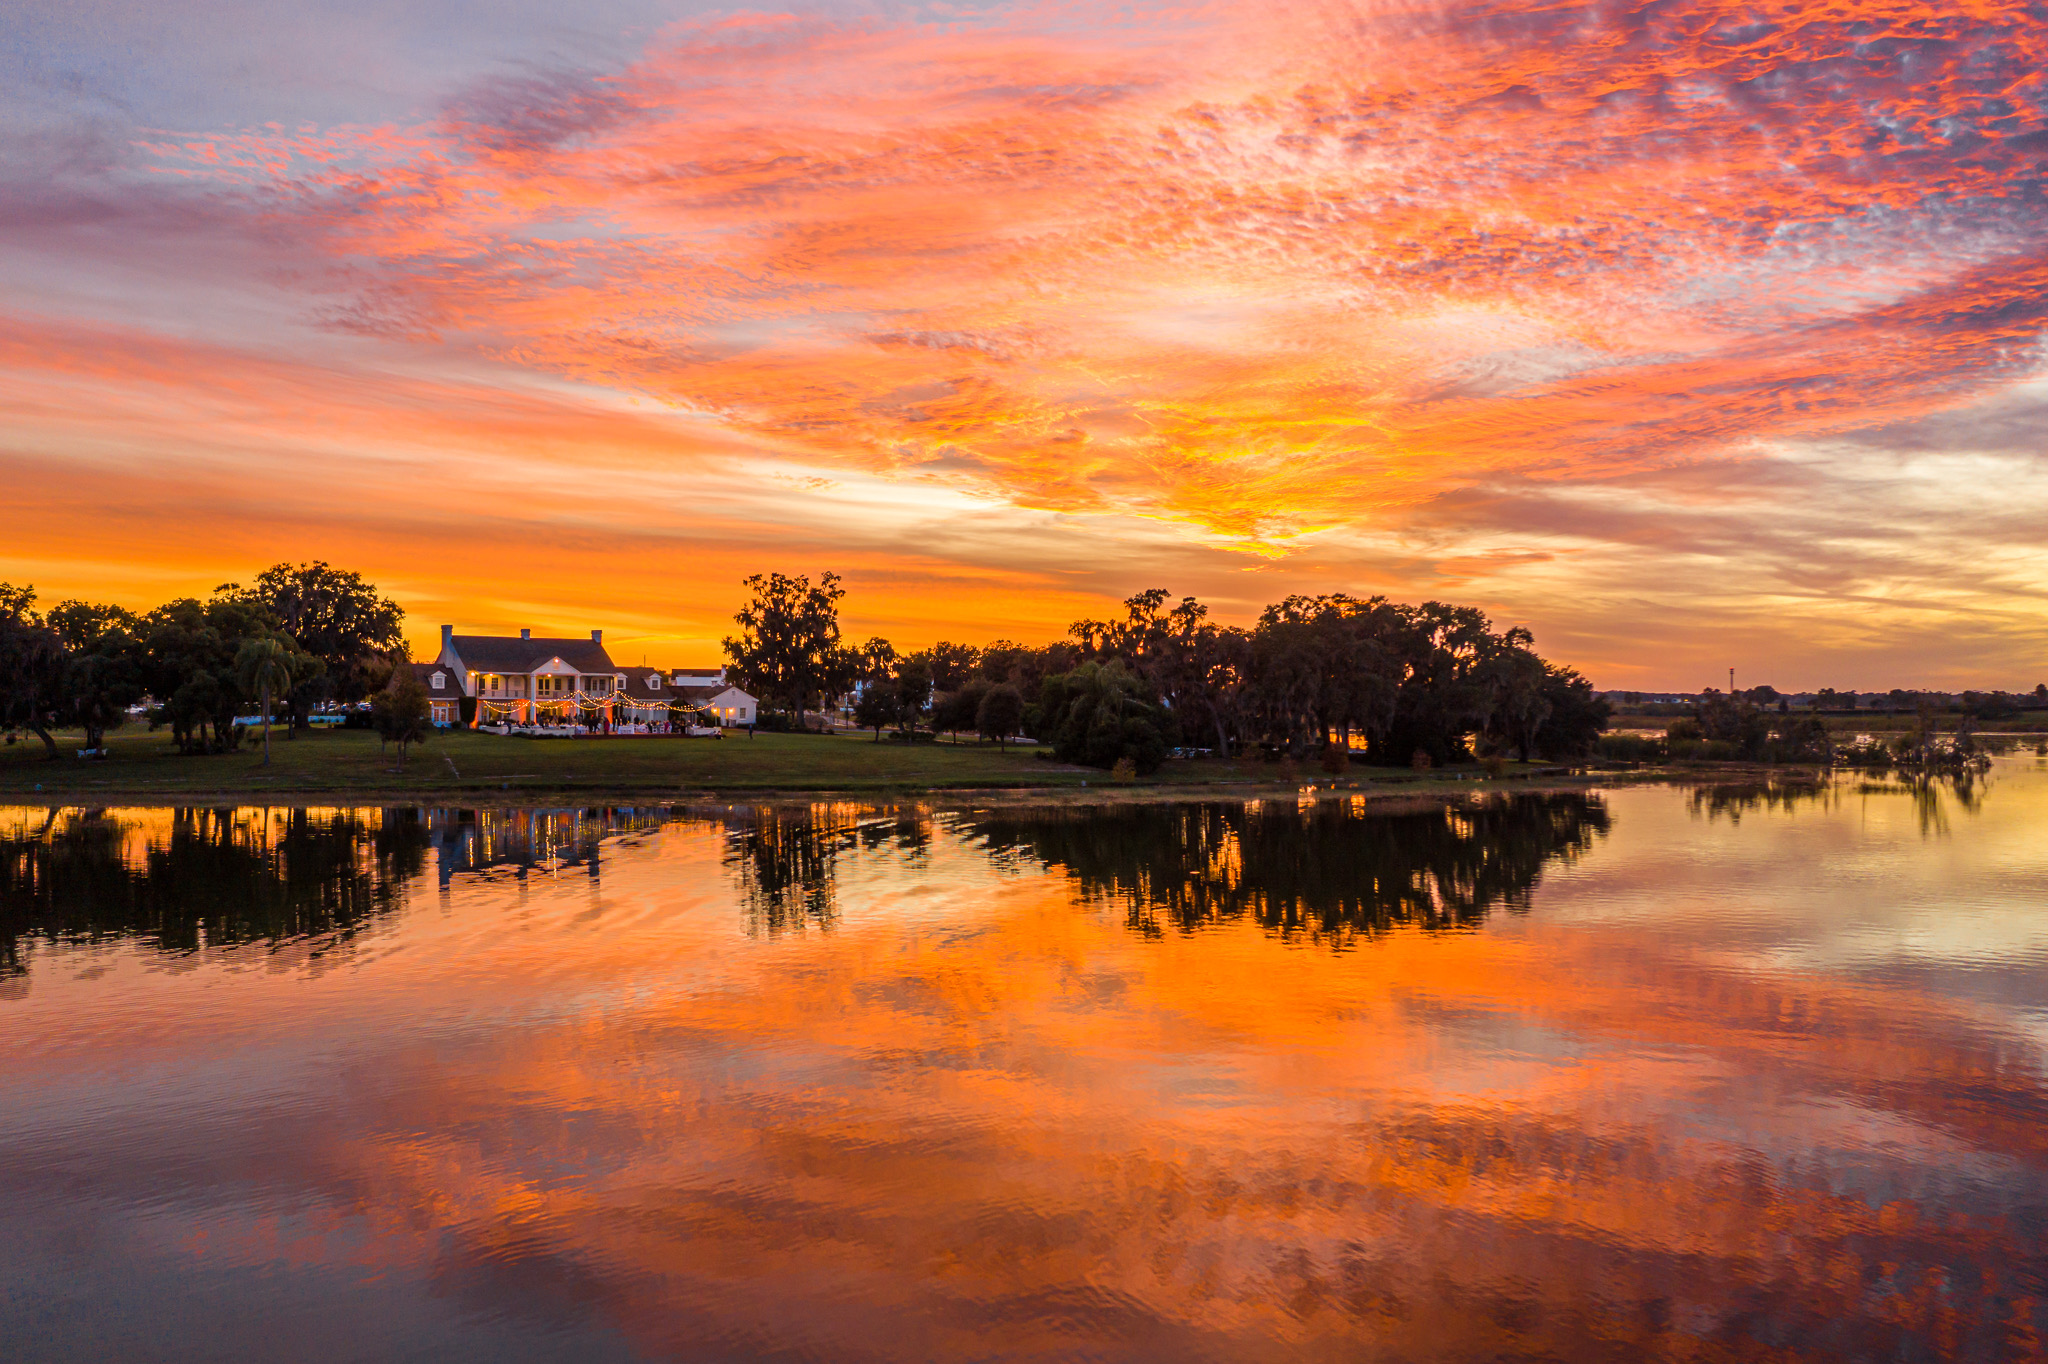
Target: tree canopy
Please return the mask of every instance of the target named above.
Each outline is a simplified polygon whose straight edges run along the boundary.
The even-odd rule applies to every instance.
[[[801,728],[810,699],[837,685],[850,685],[854,660],[841,648],[837,604],[844,593],[837,575],[827,571],[815,586],[807,576],[755,575],[743,580],[752,597],[734,617],[741,634],[723,640],[730,678],[744,688],[789,707]]]
[[[275,621],[278,630],[296,642],[297,651],[321,661],[321,670],[296,669],[292,688],[283,698],[292,715],[294,728],[303,727],[311,705],[322,698],[350,702],[361,700],[380,686],[378,662],[403,645],[403,608],[381,594],[358,573],[319,561],[297,564],[279,563],[259,574],[250,588],[225,587],[219,595],[240,595],[263,607]]]
[[[1137,682],[1137,696],[1177,718],[1181,742],[1210,744],[1221,754],[1246,745],[1294,756],[1335,751],[1340,757],[1361,746],[1369,760],[1398,765],[1448,762],[1479,749],[1554,757],[1583,755],[1605,725],[1607,711],[1583,677],[1537,656],[1527,629],[1496,631],[1482,611],[1434,601],[1414,606],[1344,594],[1294,595],[1266,608],[1252,629],[1217,626],[1201,602],[1154,588],[1127,599],[1123,619],[1077,621],[1068,633],[1082,659],[1120,663]],[[1064,690],[1040,696],[1038,715],[1043,738],[1070,703]]]
[[[0,726],[32,732],[44,743],[49,758],[58,756],[52,730],[61,722],[64,700],[65,643],[58,631],[49,626],[35,609],[36,594],[33,586],[18,587],[0,582]]]

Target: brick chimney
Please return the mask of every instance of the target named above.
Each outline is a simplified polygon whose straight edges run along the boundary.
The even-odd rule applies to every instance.
[[[453,624],[442,624],[441,629],[441,640],[444,653],[452,646]]]
[[[520,638],[523,640],[531,640],[531,632],[530,628],[522,628],[520,632]]]
[[[601,644],[602,630],[591,630],[590,636],[593,643]]]

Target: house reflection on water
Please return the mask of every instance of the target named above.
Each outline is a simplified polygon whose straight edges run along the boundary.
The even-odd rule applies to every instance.
[[[436,873],[441,890],[448,890],[458,874],[508,874],[522,878],[536,871],[581,870],[595,881],[600,875],[602,841],[623,834],[653,832],[676,818],[670,806],[639,807],[577,807],[485,809],[433,808],[409,812],[386,812],[387,816],[411,813],[422,822],[435,855]]]

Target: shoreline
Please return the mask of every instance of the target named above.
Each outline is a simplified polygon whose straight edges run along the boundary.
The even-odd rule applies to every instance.
[[[358,807],[493,808],[563,805],[664,805],[676,808],[812,805],[816,804],[1078,806],[1288,799],[1298,802],[1361,798],[1376,804],[1407,802],[1430,804],[1477,794],[1566,792],[1613,786],[1668,784],[1732,784],[1771,781],[1817,784],[1829,780],[1828,771],[1807,766],[1744,765],[1736,767],[1673,766],[1633,770],[1560,768],[1517,776],[1398,777],[1330,780],[1256,780],[1112,783],[1040,785],[1015,783],[840,786],[745,785],[719,786],[630,783],[463,785],[438,788],[306,787],[267,789],[247,783],[208,788],[154,788],[136,783],[54,791],[0,790],[0,804],[26,808],[179,807],[258,806],[268,808]]]
[[[1825,782],[1853,776],[1855,769],[1745,762],[1591,760],[1513,763],[1494,775],[1472,762],[1419,771],[1354,762],[1336,774],[1323,771],[1318,761],[1270,762],[1255,756],[1177,759],[1134,783],[1115,782],[1107,772],[1056,762],[1042,745],[992,746],[978,743],[882,744],[859,738],[765,734],[721,742],[663,736],[613,744],[527,743],[463,732],[440,733],[403,763],[372,734],[317,731],[273,740],[271,765],[256,747],[203,756],[178,754],[159,732],[135,731],[110,736],[111,757],[99,762],[50,761],[12,744],[0,750],[0,803],[23,807],[184,806],[523,807],[931,802],[1053,805],[1357,797],[1376,802],[1409,797],[1659,783],[1706,785]],[[1985,733],[1987,747],[2048,751],[2048,738]]]

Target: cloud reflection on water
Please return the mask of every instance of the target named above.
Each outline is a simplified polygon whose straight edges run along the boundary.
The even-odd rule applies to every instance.
[[[1958,896],[2034,874],[2006,842],[2042,795],[2017,777],[1941,844],[1842,804],[1793,803],[1737,825],[1700,819],[1668,788],[1381,815],[1338,807],[1157,807],[1093,824],[1010,811],[756,810],[593,842],[573,823],[440,823],[432,836],[470,865],[408,882],[409,909],[377,919],[326,974],[233,972],[234,948],[175,976],[114,945],[31,943],[0,1096],[0,1314],[69,1280],[179,1297],[190,1338],[284,1354],[242,1324],[358,1302],[334,1339],[372,1356],[431,1340],[482,1357],[1303,1359],[2027,1357],[2042,1330],[2048,1167],[2042,1057],[2002,1011],[1919,982],[1757,966],[1728,945],[1802,928],[1776,905],[1812,884],[1815,852],[1844,837],[1895,863],[1979,848]]]

